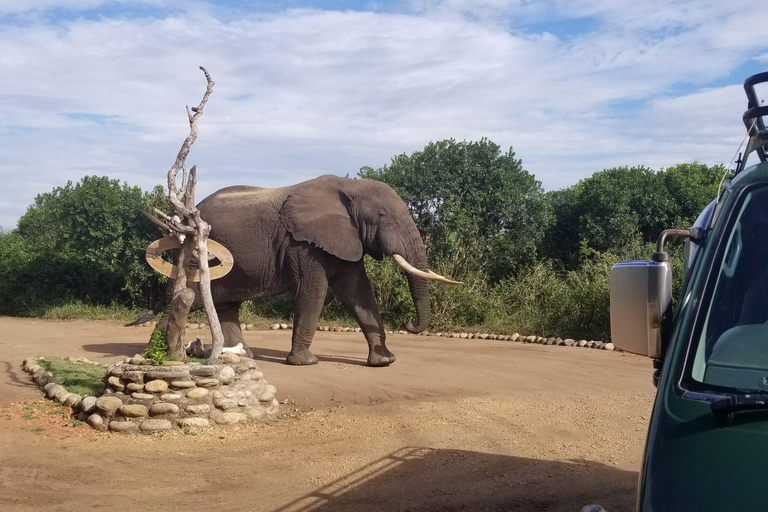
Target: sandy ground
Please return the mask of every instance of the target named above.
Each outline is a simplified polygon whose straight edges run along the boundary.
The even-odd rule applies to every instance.
[[[84,356],[103,363],[140,352],[149,336],[148,328],[125,328],[112,322],[56,322],[0,317],[0,510],[177,510],[268,511],[411,510],[578,511],[584,504],[599,503],[611,512],[633,509],[637,476],[654,392],[650,361],[636,356],[580,348],[552,347],[508,342],[391,335],[387,343],[399,360],[388,368],[366,368],[366,346],[361,333],[318,333],[312,346],[321,363],[311,367],[293,367],[282,364],[290,345],[290,331],[248,331],[245,340],[258,351],[258,364],[282,401],[281,418],[273,424],[184,434],[129,436],[98,433],[83,425],[75,427],[60,407],[41,400],[41,393],[19,367],[24,356]]]

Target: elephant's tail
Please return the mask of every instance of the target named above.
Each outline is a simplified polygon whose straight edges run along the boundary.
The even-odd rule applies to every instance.
[[[151,321],[160,313],[164,311],[167,300],[167,291],[172,288],[173,279],[169,282],[172,284],[164,286],[159,282],[159,280],[155,274],[152,279],[150,298],[152,309],[145,309],[139,313],[136,319],[129,323],[125,324],[125,326],[132,326],[142,324]]]
[[[137,318],[133,321],[129,323],[125,324],[125,326],[132,326],[142,324],[152,320],[156,317],[159,312],[152,309],[145,309],[138,314]]]

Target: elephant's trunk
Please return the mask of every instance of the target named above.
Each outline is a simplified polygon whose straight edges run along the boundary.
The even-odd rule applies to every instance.
[[[416,277],[410,274],[407,275],[409,287],[416,311],[417,318],[415,326],[410,320],[403,326],[409,333],[416,334],[422,332],[427,328],[431,318],[429,291],[429,284],[427,280]]]
[[[429,291],[429,282],[426,277],[428,271],[426,263],[426,254],[421,254],[417,251],[408,251],[411,253],[406,252],[405,256],[409,257],[410,261],[400,254],[392,253],[393,257],[400,267],[405,270],[412,298],[416,311],[417,318],[415,325],[409,321],[405,323],[404,328],[409,332],[415,334],[422,332],[427,328],[431,318]]]

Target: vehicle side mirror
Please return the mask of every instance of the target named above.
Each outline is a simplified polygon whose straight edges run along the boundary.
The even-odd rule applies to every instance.
[[[664,328],[671,316],[672,284],[670,264],[666,261],[631,261],[618,263],[612,267],[610,277],[610,308],[611,338],[616,347],[625,351],[658,359],[663,357],[665,336],[669,334],[664,332]]]

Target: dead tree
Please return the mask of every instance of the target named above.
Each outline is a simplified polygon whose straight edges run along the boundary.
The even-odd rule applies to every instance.
[[[212,299],[210,282],[211,274],[208,262],[208,238],[211,228],[201,217],[195,203],[196,167],[192,167],[188,174],[185,165],[186,158],[197,136],[197,120],[202,116],[204,107],[212,91],[214,84],[207,70],[201,66],[207,81],[207,89],[199,105],[195,108],[186,107],[190,128],[190,133],[182,145],[175,162],[168,172],[167,178],[169,198],[175,210],[175,215],[170,216],[157,209],[153,211],[163,219],[152,218],[153,222],[172,233],[176,240],[162,239],[155,249],[158,255],[163,250],[180,246],[177,263],[170,275],[174,282],[168,327],[166,332],[169,346],[169,355],[181,358],[185,357],[184,342],[185,326],[195,295],[194,289],[190,282],[194,279],[190,267],[194,256],[197,260],[199,272],[199,291],[211,331],[212,341],[211,360],[219,357],[223,347],[223,335],[218,317]],[[182,174],[181,192],[177,187],[176,181],[180,170]]]

